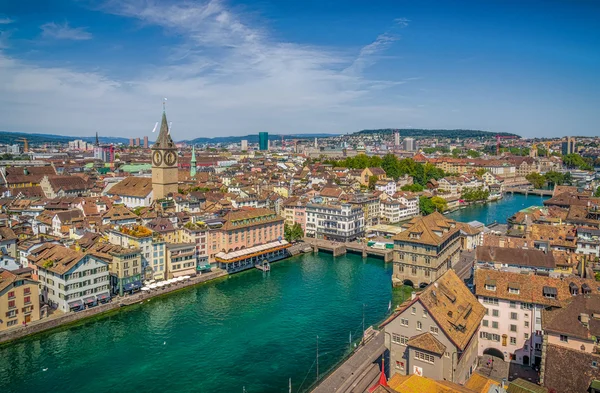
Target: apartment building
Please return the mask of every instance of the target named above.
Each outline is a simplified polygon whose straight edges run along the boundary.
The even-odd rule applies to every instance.
[[[364,217],[364,226],[371,226],[379,224],[380,221],[381,211],[380,199],[372,194],[358,194],[353,196],[347,201],[350,205],[359,207],[363,209]]]
[[[477,367],[478,330],[486,311],[453,270],[448,270],[422,292],[418,294],[413,293],[412,298],[399,306],[392,316],[382,324],[386,339],[386,346],[390,352],[390,373],[424,376],[432,379],[449,381],[462,384],[466,382]]]
[[[188,275],[195,275],[197,272],[198,262],[196,248],[196,243],[167,243],[166,246],[166,266],[167,268],[166,279]]]
[[[125,248],[120,246],[107,243],[95,243],[88,251],[92,254],[108,263],[110,276],[111,294],[122,296],[127,293],[130,294],[141,289],[143,280],[141,262],[141,253],[139,248]]]
[[[296,197],[292,197],[287,200],[284,204],[284,211],[285,225],[292,226],[297,223],[301,226],[304,232],[306,228],[306,204]]]
[[[402,191],[404,192],[399,192],[395,194],[395,198],[403,204],[406,208],[405,212],[406,216],[401,219],[416,216],[420,213],[419,206],[419,197],[415,194],[410,192],[406,192]]]
[[[178,240],[182,243],[191,243],[195,244],[196,255],[199,270],[210,270],[210,266],[208,260],[208,228],[205,224],[198,222],[195,223],[189,222],[179,229],[180,236]]]
[[[364,235],[364,210],[358,206],[345,203],[338,205],[314,204],[308,204],[306,210],[307,223],[306,226],[306,236],[343,242],[352,241]]]
[[[458,261],[461,247],[461,226],[455,221],[448,218],[437,212],[424,217],[416,217],[401,226],[402,232],[394,236],[394,254],[393,281],[394,285],[410,285],[416,287],[423,287],[439,278]]]
[[[31,279],[30,269],[21,269],[21,271],[11,271],[0,269],[0,332],[8,329],[39,320],[40,316],[40,307],[38,281]]]
[[[140,225],[135,226],[121,227],[108,231],[109,239],[109,243],[126,248],[136,248],[140,250],[140,254],[143,274],[143,279],[162,279],[165,271],[165,261],[166,255],[164,249],[165,241],[158,236],[154,236],[152,230]]]
[[[543,332],[544,310],[562,307],[567,302],[578,296],[582,297],[598,292],[598,286],[593,279],[584,279],[573,277],[563,279],[517,272],[509,272],[490,269],[477,269],[474,276],[475,292],[480,303],[486,307],[486,315],[482,322],[479,344],[479,354],[489,354],[500,357],[507,361],[529,366],[540,367],[542,363]]]
[[[37,268],[41,292],[41,301],[64,312],[72,310],[80,310],[84,308],[93,306],[110,298],[110,283],[108,263],[91,254],[85,254],[65,247],[61,245],[47,243],[31,252],[28,258],[30,264],[35,264]]]

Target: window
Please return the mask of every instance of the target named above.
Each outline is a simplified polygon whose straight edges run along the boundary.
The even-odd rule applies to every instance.
[[[416,325],[416,329],[418,330],[422,330],[422,323],[419,321],[417,321]]]
[[[426,318],[428,317],[428,313],[427,310],[424,309],[423,312],[423,317]]]
[[[411,312],[413,315],[416,314],[416,307],[412,307]]]
[[[510,288],[509,286],[509,293],[512,294],[519,294],[520,292],[520,290],[516,288]]]
[[[524,325],[527,329],[529,326],[529,321],[525,321],[524,324]]]
[[[435,326],[430,326],[430,332],[436,335],[439,333],[439,328]]]
[[[435,360],[434,356],[419,351],[415,351],[415,359],[425,362],[433,364]]]
[[[494,321],[492,321],[492,328],[497,329],[498,329],[498,322]]]
[[[9,310],[11,308],[15,308],[16,304],[15,305],[15,300],[10,300],[8,303]]]
[[[485,311],[485,315],[489,315],[489,310],[486,306]]]
[[[511,312],[510,317],[511,320],[517,320],[518,318],[518,314],[515,312]]]
[[[539,350],[537,351],[541,350],[542,344],[540,343],[535,343],[535,350]]]
[[[560,341],[563,342],[568,342],[568,336],[564,335],[560,335]]]
[[[10,291],[12,292],[8,292],[8,298],[11,299],[15,298],[15,291]]]
[[[31,288],[29,287],[25,288],[24,289],[24,295],[29,295],[31,292]]]
[[[30,296],[26,296],[25,298],[24,296],[24,304],[30,304],[31,302]]]
[[[406,319],[402,318],[401,321],[401,325],[406,326],[410,325],[409,324],[409,323],[408,319]]]
[[[489,325],[489,321],[484,319],[482,323],[484,327],[488,327]]]
[[[18,322],[18,320],[10,320],[12,321],[8,321],[7,324],[8,327],[16,325]]]
[[[405,366],[404,367],[404,362],[402,361],[396,361],[396,368],[401,369],[399,370],[404,370]]]
[[[499,303],[498,299],[493,298],[483,297],[483,301],[485,304],[498,305]]]
[[[400,344],[402,336],[396,333],[392,333],[392,342],[398,344]]]
[[[516,337],[510,337],[510,344],[512,345],[516,345]]]
[[[510,331],[512,332],[516,332],[517,330],[517,325],[512,325],[511,323],[510,327]]]
[[[495,309],[493,309],[492,312],[492,316],[495,317],[499,317],[499,310]]]
[[[494,285],[489,284],[485,284],[485,289],[490,291],[494,291],[496,290],[496,286]]]
[[[510,301],[509,307],[512,308],[516,308],[516,302],[512,301]]]
[[[529,339],[529,333],[524,333],[524,339],[527,340]]]

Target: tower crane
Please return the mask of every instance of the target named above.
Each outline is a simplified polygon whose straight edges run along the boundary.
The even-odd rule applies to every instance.
[[[16,140],[16,141],[25,143],[24,144],[24,150],[22,150],[26,153],[29,152],[29,148],[28,141],[26,138],[20,138]]]

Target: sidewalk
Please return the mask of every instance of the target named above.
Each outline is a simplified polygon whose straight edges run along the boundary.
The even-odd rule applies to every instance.
[[[360,382],[367,375],[374,362],[378,360],[386,350],[384,343],[384,332],[378,332],[375,336],[343,363],[330,375],[319,384],[316,388],[312,390],[312,393],[320,393],[343,392]],[[380,375],[377,372],[375,379]]]

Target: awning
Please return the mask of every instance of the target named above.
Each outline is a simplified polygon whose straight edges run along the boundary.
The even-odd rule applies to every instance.
[[[104,293],[97,295],[97,299],[100,300],[106,300],[110,298],[110,294],[107,292],[105,293]]]
[[[92,296],[93,297],[84,298],[84,302],[87,304],[94,303],[96,300],[96,298]]]
[[[68,304],[70,308],[75,308],[83,306],[83,302],[80,300],[76,300],[78,301],[70,302]]]
[[[174,271],[173,275],[175,277],[185,276],[187,275],[196,274],[195,269],[194,267],[193,269],[189,269],[180,271],[175,273]]]
[[[125,291],[136,289],[141,287],[142,286],[142,282],[140,281],[135,281],[124,285],[124,290],[127,290]]]
[[[204,270],[211,270],[211,268],[210,264],[206,264],[204,265],[199,265],[197,266],[197,270],[201,271]]]
[[[557,289],[553,287],[544,286],[543,289],[543,295],[546,296],[557,296]]]

